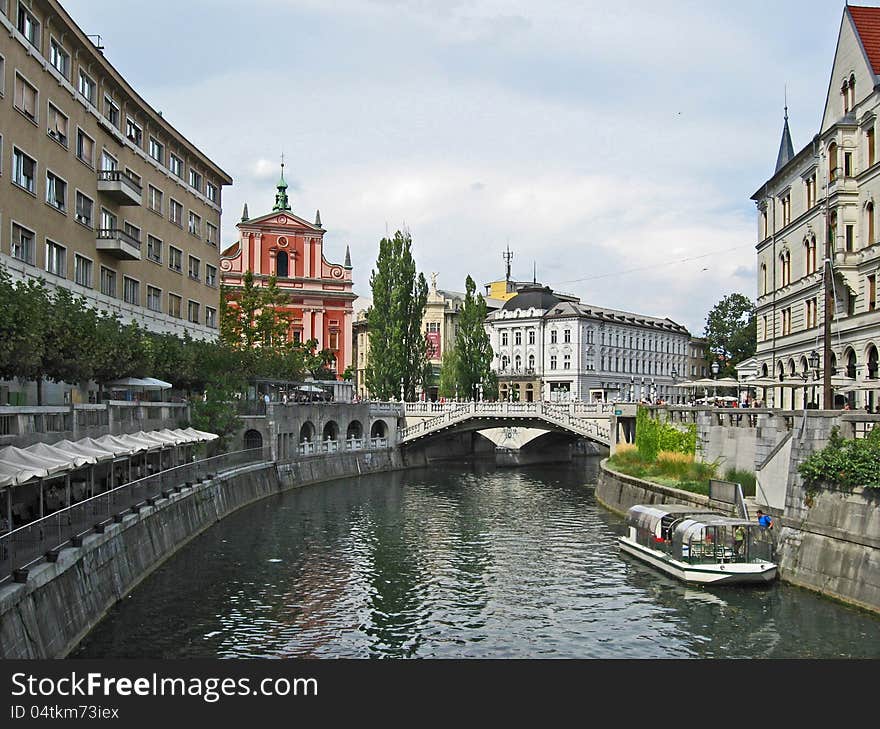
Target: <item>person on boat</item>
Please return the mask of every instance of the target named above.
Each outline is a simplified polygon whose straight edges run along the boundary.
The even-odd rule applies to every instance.
[[[758,523],[762,528],[767,529],[773,529],[773,522],[772,518],[761,510],[757,510],[757,519]]]
[[[745,529],[743,525],[739,525],[734,532],[734,545],[736,554],[741,556],[744,552],[745,542]]]

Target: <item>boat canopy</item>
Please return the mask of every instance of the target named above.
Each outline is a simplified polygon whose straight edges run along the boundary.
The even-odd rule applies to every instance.
[[[691,516],[721,517],[723,515],[708,508],[682,504],[660,504],[656,505],[638,504],[629,508],[627,515],[627,520],[630,525],[653,534],[657,537],[661,536],[661,529],[664,525],[667,529],[672,522]]]

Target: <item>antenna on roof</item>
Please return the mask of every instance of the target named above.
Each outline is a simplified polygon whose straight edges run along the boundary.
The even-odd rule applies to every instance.
[[[513,254],[509,248],[509,240],[506,250],[503,254],[503,258],[506,264],[506,280],[510,282],[511,272],[511,262],[513,258]]]
[[[533,284],[537,284],[536,275],[536,261],[533,261]]]

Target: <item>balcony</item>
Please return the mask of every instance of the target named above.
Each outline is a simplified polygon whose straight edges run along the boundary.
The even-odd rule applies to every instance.
[[[96,249],[122,260],[141,260],[141,245],[139,241],[124,231],[116,228],[103,228],[97,230],[96,239]]]
[[[142,187],[123,172],[119,170],[98,170],[97,175],[97,189],[119,204],[126,206],[140,206],[142,202]]]

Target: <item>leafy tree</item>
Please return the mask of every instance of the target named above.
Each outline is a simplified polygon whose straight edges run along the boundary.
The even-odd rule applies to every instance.
[[[259,346],[286,348],[288,344],[289,317],[282,307],[287,301],[286,295],[277,285],[276,276],[269,277],[265,286],[256,285],[253,272],[249,270],[245,273],[242,288],[232,288],[225,286],[221,288],[220,333],[221,341],[234,348],[249,350]]]
[[[342,375],[342,379],[347,382],[352,381],[355,377],[355,370],[352,365],[348,365]]]
[[[92,351],[93,363],[93,378],[99,385],[99,400],[103,399],[103,388],[109,382],[124,377],[144,377],[149,369],[150,357],[141,329],[135,322],[123,326],[117,314],[102,313],[97,319],[96,334]]]
[[[458,383],[458,365],[455,346],[453,346],[445,351],[442,356],[441,361],[438,389],[438,394],[443,397],[450,398],[455,397],[457,393]]]
[[[43,369],[47,378],[57,382],[77,383],[86,382],[91,379],[93,374],[92,347],[95,338],[98,316],[97,312],[94,308],[88,307],[85,299],[72,293],[67,289],[59,287],[53,293],[46,326],[46,338],[43,355]]]
[[[42,279],[30,279],[12,284],[8,275],[4,270],[0,285],[0,308],[0,376],[6,379],[17,378],[37,381],[38,404],[42,404],[42,381],[45,376],[45,348],[50,318],[50,301],[48,292]]]
[[[736,376],[735,365],[753,356],[756,351],[756,316],[754,303],[743,294],[733,293],[725,297],[711,309],[707,317],[704,336],[707,340],[710,357],[717,359],[721,367],[719,377]]]
[[[414,400],[417,385],[423,382],[428,360],[426,338],[422,332],[422,320],[426,308],[428,287],[423,274],[417,272],[411,250],[412,238],[408,232],[397,231],[393,238],[382,238],[379,253],[370,281],[373,303],[367,313],[371,356],[366,372],[366,385],[376,398],[385,399],[399,396],[402,381],[405,399]]]
[[[481,293],[475,294],[476,286],[472,278],[468,274],[465,284],[466,293],[464,302],[459,315],[458,329],[455,342],[457,383],[462,397],[477,397],[477,384],[482,384],[484,397],[494,398],[497,390],[497,379],[491,368],[493,353],[489,337],[484,325],[487,314],[486,303]]]

